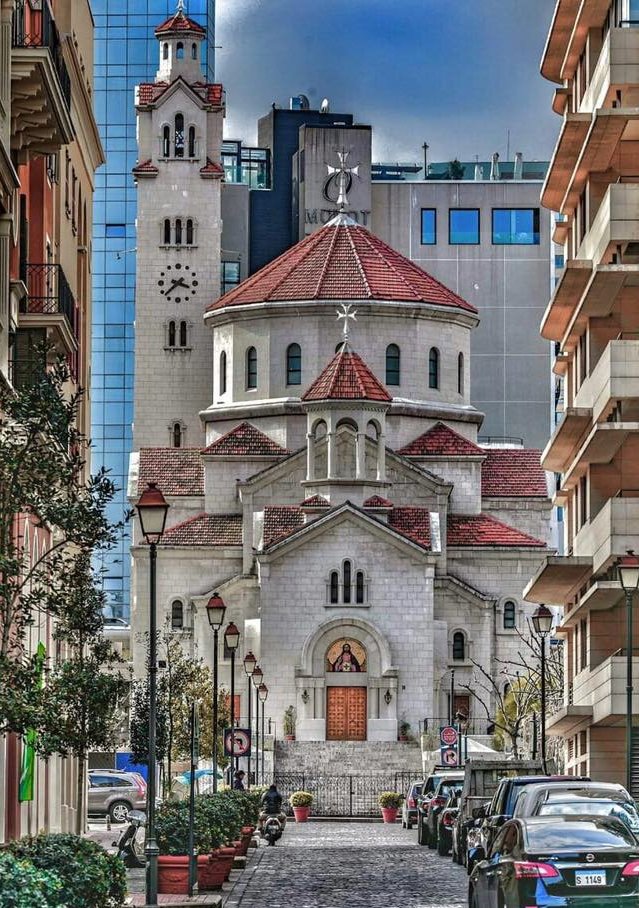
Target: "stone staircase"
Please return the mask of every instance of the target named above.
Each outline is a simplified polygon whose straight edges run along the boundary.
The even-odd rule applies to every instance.
[[[275,773],[294,773],[332,775],[366,775],[377,772],[390,773],[394,772],[414,773],[417,778],[422,773],[421,751],[417,743],[381,742],[301,742],[278,741],[275,750]]]

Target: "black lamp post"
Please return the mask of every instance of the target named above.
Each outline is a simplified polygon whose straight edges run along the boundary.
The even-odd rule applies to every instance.
[[[236,772],[238,767],[238,758],[235,758],[235,765],[232,760],[235,754],[235,723],[236,719],[235,714],[235,655],[239,644],[240,636],[239,628],[231,621],[227,627],[224,635],[226,648],[230,651],[231,657],[230,703],[231,750],[231,772],[234,765]]]
[[[217,793],[218,781],[218,699],[219,695],[218,688],[219,684],[218,675],[218,633],[225,619],[226,605],[216,591],[209,600],[206,607],[208,620],[214,634],[213,669],[213,767],[214,774],[213,779],[213,791]]]
[[[632,794],[632,731],[633,697],[633,595],[639,587],[639,560],[631,549],[625,556],[619,560],[618,569],[621,584],[625,593],[627,624],[627,664],[626,703],[626,785],[628,791]]]
[[[256,729],[255,747],[256,761],[256,784],[258,784],[259,764],[259,707],[258,690],[263,678],[263,673],[261,667],[257,664],[256,664],[253,671],[251,680],[255,688],[255,707]],[[249,689],[249,703],[251,700],[252,693]]]
[[[536,610],[532,617],[532,622],[536,635],[540,638],[541,648],[541,705],[540,709],[541,717],[541,754],[542,770],[544,774],[547,774],[546,758],[546,639],[552,629],[553,621],[553,617],[552,613],[544,604],[540,604]]]
[[[149,545],[150,569],[149,589],[150,607],[149,632],[149,663],[148,667],[149,685],[148,775],[147,796],[147,815],[145,849],[146,865],[146,905],[151,906],[157,905],[158,889],[158,860],[159,850],[156,838],[155,825],[156,790],[156,731],[157,709],[157,633],[156,576],[157,546],[164,532],[169,505],[155,483],[149,483],[140,497],[136,507],[142,534]]]
[[[249,735],[251,735],[252,721],[252,697],[251,678],[257,662],[256,658],[252,651],[248,651],[245,656],[243,662],[245,672],[247,676],[248,684],[248,721]],[[251,769],[252,741],[248,749],[247,761],[247,787],[250,788],[251,780]]]
[[[265,743],[265,704],[268,694],[268,688],[265,683],[261,683],[258,689],[259,700],[262,704],[261,717],[261,730],[262,750],[261,773],[261,783],[264,784],[264,765]]]

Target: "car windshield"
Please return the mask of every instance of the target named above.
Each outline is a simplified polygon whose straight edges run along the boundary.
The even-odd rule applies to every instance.
[[[637,846],[637,839],[625,825],[608,818],[568,821],[553,823],[549,822],[527,826],[526,833],[529,851],[536,852],[575,850],[581,851],[612,847]]]
[[[539,816],[587,814],[601,816],[610,816],[620,819],[633,830],[639,830],[639,814],[634,804],[617,802],[609,800],[578,799],[572,799],[568,801],[551,801],[541,806],[538,812]]]

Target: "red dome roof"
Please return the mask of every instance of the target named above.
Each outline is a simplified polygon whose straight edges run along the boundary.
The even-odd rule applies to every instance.
[[[155,35],[177,32],[183,33],[186,32],[193,34],[194,33],[202,35],[206,34],[206,29],[185,15],[182,11],[178,11],[155,29]]]
[[[208,307],[209,311],[235,306],[273,301],[330,300],[378,300],[401,301],[459,308],[475,314],[476,309],[433,277],[347,216],[342,214],[283,254]]]
[[[349,348],[345,342],[330,362],[302,396],[302,401],[338,400],[357,399],[390,402],[393,398],[360,357]]]

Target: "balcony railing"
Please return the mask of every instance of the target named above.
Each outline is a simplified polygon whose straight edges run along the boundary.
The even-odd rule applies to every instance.
[[[27,314],[60,314],[65,316],[74,335],[77,339],[77,319],[75,299],[68,283],[62,267],[58,264],[23,263],[21,267],[21,277],[27,288],[27,295],[20,304],[20,311]]]
[[[71,106],[71,83],[69,73],[63,58],[62,48],[57,28],[49,5],[47,0],[43,0],[41,9],[32,9],[27,0],[16,0],[13,16],[12,29],[12,48],[48,48],[59,80],[61,88],[68,110]]]

